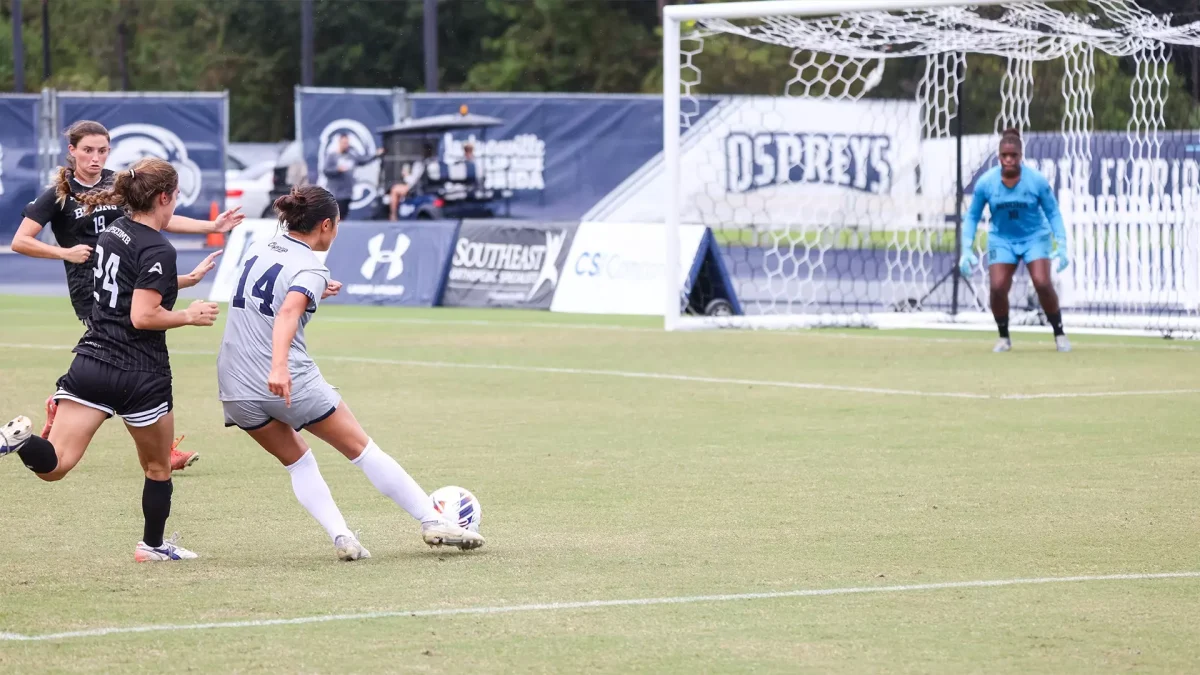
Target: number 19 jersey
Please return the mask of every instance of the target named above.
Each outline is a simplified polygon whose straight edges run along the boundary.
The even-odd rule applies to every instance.
[[[104,362],[126,371],[140,371],[171,375],[165,331],[136,329],[133,325],[131,315],[133,294],[136,289],[156,290],[161,296],[161,306],[170,312],[174,307],[178,292],[175,248],[160,231],[123,216],[107,226],[97,239],[93,255],[92,284],[92,309],[87,321],[88,329],[73,351]]]
[[[279,399],[266,388],[272,360],[272,340],[276,316],[289,292],[299,292],[308,297],[308,305],[289,350],[288,360],[294,398],[321,377],[320,371],[306,350],[304,328],[315,312],[330,279],[329,271],[305,243],[285,234],[253,246],[247,253],[229,309],[227,322],[217,362],[220,401],[269,401]]]

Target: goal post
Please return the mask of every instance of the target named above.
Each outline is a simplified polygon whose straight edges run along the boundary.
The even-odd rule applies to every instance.
[[[1027,138],[1026,164],[1048,175],[1066,222],[1071,265],[1055,278],[1068,328],[1179,336],[1200,333],[1200,163],[1188,156],[1198,146],[1183,130],[1200,126],[1200,118],[1169,58],[1173,47],[1200,45],[1200,26],[1149,13],[1131,0],[1094,0],[1083,13],[1073,3],[997,0],[778,0],[670,5],[664,8],[662,180],[646,189],[665,202],[665,329],[990,326],[985,216],[975,248],[985,265],[964,277],[957,272],[960,227],[974,181],[994,162],[999,131],[1016,126]],[[745,312],[744,316],[698,316],[686,310],[689,282],[681,255],[681,228],[696,224],[713,229]],[[1022,270],[1010,295],[1013,325],[1045,323]]]

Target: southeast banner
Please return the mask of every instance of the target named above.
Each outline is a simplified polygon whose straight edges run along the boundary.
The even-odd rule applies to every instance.
[[[470,307],[504,307],[534,309],[549,309],[560,280],[579,223],[533,223],[517,221],[464,221],[457,237],[443,301],[443,305]]]
[[[458,227],[458,221],[409,221],[405,222],[345,222],[340,225],[338,236],[326,259],[332,278],[344,284],[340,294],[326,301],[332,303],[407,306],[432,306],[440,304],[449,263]]]
[[[124,170],[144,157],[151,156],[169,161],[179,174],[179,196],[175,213],[194,218],[208,220],[212,203],[223,209],[225,197],[225,165],[228,130],[227,93],[197,93],[181,94],[159,93],[135,94],[98,93],[59,93],[56,98],[58,122],[64,129],[78,120],[95,120],[107,127],[110,134],[111,151],[106,166],[114,170]],[[65,158],[66,146],[60,143],[60,158]]]
[[[37,158],[38,144],[37,126],[39,97],[35,95],[0,95],[0,243],[9,241],[20,222],[20,215],[25,205],[35,199],[41,187],[38,174]]]
[[[330,153],[335,149],[339,136],[347,136],[352,153],[371,158],[383,144],[376,130],[394,123],[393,110],[394,95],[392,91],[308,89],[297,89],[299,112],[298,133],[303,145],[304,158],[309,170],[309,181],[324,187],[327,183],[325,172]],[[380,162],[373,161],[353,169],[355,180],[349,219],[365,220],[372,218],[378,203]]]

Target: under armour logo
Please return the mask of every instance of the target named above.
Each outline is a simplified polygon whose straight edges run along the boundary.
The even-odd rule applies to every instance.
[[[545,232],[546,242],[546,251],[541,270],[537,279],[531,288],[526,299],[527,302],[533,299],[545,282],[549,282],[551,290],[556,288],[559,278],[559,271],[556,266],[566,239],[566,232],[560,231],[555,233]]]
[[[369,280],[373,278],[378,265],[387,263],[386,281],[393,280],[403,272],[403,256],[412,243],[409,237],[403,234],[398,235],[393,249],[389,251],[383,250],[383,244],[386,234],[380,233],[368,240],[367,245],[369,256],[360,269],[362,276]]]
[[[149,272],[157,273],[161,275],[163,272],[161,265],[162,264],[157,262],[150,268]]]

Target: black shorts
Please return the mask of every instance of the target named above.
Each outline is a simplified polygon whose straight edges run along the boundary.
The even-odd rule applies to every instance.
[[[339,208],[339,219],[343,220],[347,218],[349,214],[352,202],[352,199],[344,199],[342,200],[336,200]]]
[[[127,371],[85,355],[76,355],[67,373],[58,380],[54,401],[70,400],[104,412],[110,417],[115,414],[121,417],[127,425],[134,427],[150,426],[169,413],[173,408],[172,380],[169,375],[139,371]]]

